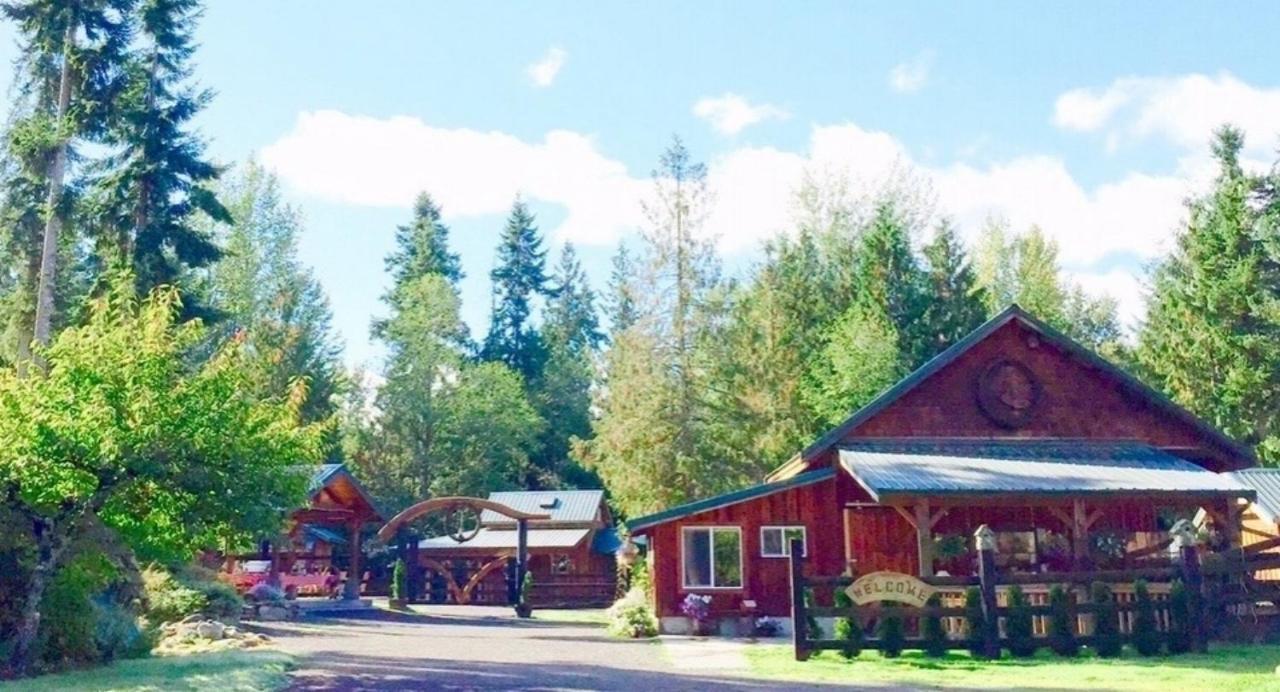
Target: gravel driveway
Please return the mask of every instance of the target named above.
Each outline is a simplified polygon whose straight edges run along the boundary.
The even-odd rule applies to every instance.
[[[264,624],[256,628],[276,638],[279,648],[298,657],[292,690],[622,690],[645,692],[676,690],[738,690],[851,689],[826,686],[766,683],[732,677],[733,671],[675,668],[659,641],[630,641],[607,638],[597,625],[515,619],[508,608],[438,607],[425,614],[398,614],[385,611],[290,623]]]

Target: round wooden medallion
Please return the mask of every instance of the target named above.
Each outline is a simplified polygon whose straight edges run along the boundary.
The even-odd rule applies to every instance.
[[[477,509],[469,505],[461,504],[454,507],[450,512],[446,520],[450,532],[450,536],[456,543],[464,543],[471,540],[478,534],[481,527],[480,520],[480,515]]]
[[[1002,427],[1017,428],[1025,426],[1035,414],[1041,395],[1040,384],[1031,371],[1020,362],[1004,359],[993,362],[985,369],[978,380],[977,397],[980,408],[989,419]]]

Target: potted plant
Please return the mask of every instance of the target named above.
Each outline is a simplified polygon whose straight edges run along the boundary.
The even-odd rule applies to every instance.
[[[532,613],[532,607],[530,603],[530,597],[534,581],[533,576],[531,572],[526,572],[523,579],[520,590],[519,601],[515,607],[516,613],[519,618],[530,618]]]
[[[403,610],[407,609],[407,583],[405,562],[401,559],[397,559],[393,567],[389,601],[389,607],[396,610]]]
[[[947,571],[953,574],[958,574],[963,572],[962,560],[968,552],[965,536],[958,534],[946,534],[935,537],[933,556],[939,569]]]
[[[711,632],[710,609],[712,599],[710,595],[688,594],[681,604],[681,611],[691,622],[693,632],[695,636],[708,636]]]

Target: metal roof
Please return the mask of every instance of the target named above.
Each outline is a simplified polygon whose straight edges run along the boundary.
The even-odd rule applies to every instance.
[[[1256,511],[1263,519],[1272,523],[1280,523],[1280,469],[1269,469],[1255,468],[1226,473],[1227,476],[1256,491],[1257,495],[1253,505]]]
[[[517,531],[509,529],[495,529],[481,528],[477,535],[467,542],[459,543],[447,536],[433,537],[424,539],[419,542],[419,548],[425,550],[462,549],[516,549]],[[528,529],[527,536],[529,548],[571,548],[578,545],[588,533],[590,529]]]
[[[623,541],[614,528],[611,527],[597,531],[592,542],[592,551],[600,554],[611,555],[616,553],[623,546]]]
[[[1252,449],[1235,440],[1121,368],[1057,330],[1032,316],[1015,303],[1004,310],[877,396],[839,425],[829,430],[802,451],[770,473],[766,480],[772,480],[798,466],[803,467],[815,456],[837,444],[855,429],[931,376],[957,359],[1010,321],[1017,320],[1069,353],[1115,378],[1121,385],[1192,427],[1225,449],[1235,453],[1247,464],[1256,463],[1256,457]]]
[[[593,523],[597,521],[597,515],[604,496],[603,490],[548,490],[544,491],[507,491],[490,493],[488,499],[526,513],[551,515],[549,520],[540,520],[536,523]],[[487,510],[482,513],[481,522],[487,525],[515,524],[514,520],[491,511]]]
[[[363,499],[375,513],[375,518],[380,520],[385,515],[382,510],[361,484],[343,463],[336,464],[321,464],[315,470],[309,482],[308,494],[313,497],[337,478],[345,476]]]
[[[1138,493],[1203,494],[1252,498],[1253,491],[1239,482],[1145,444],[1134,442],[1056,441],[956,441],[884,440],[843,444],[839,450],[840,463],[878,502],[894,496],[1026,494],[1039,495],[1077,495]]]
[[[628,521],[627,525],[632,533],[687,516],[751,499],[829,479],[835,476],[835,468],[828,467],[797,475],[783,480],[771,482],[681,505]]]

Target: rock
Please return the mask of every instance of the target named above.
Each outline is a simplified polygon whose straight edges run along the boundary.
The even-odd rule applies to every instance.
[[[232,638],[230,639],[240,638],[241,634],[236,627],[232,626],[228,626],[224,629],[223,636],[225,638]]]
[[[188,624],[200,622],[203,618],[202,615],[197,613],[198,614],[192,614],[185,617],[179,621],[179,624]]]
[[[287,620],[289,616],[289,610],[280,606],[264,605],[258,607],[258,617],[263,620],[268,621],[280,621]]]
[[[212,640],[219,640],[223,638],[226,628],[223,624],[215,621],[205,621],[197,624],[195,628],[195,633],[202,638]]]

